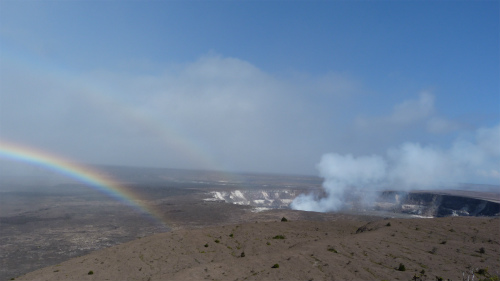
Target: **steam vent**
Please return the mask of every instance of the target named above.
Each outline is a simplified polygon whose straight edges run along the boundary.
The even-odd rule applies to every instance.
[[[495,193],[447,190],[445,191],[414,191],[410,192],[392,191],[384,191],[379,193],[377,199],[372,204],[366,205],[362,205],[358,202],[359,198],[354,197],[346,201],[344,208],[340,211],[348,212],[352,211],[373,213],[378,212],[382,215],[392,214],[397,215],[407,215],[413,217],[436,217],[459,216],[500,216],[500,195]],[[210,192],[205,200],[235,204],[252,206],[255,212],[271,209],[289,209],[290,205],[297,196],[302,193],[300,190],[282,189],[276,190],[249,190],[215,191]]]

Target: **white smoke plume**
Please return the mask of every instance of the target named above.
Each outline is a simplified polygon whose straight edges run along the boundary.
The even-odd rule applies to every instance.
[[[500,124],[492,128],[479,129],[472,140],[457,139],[447,150],[432,146],[424,146],[417,143],[405,143],[397,148],[389,149],[385,156],[374,155],[356,157],[350,154],[342,155],[335,153],[325,154],[317,166],[320,176],[324,178],[323,187],[324,194],[301,194],[291,204],[291,209],[322,212],[337,211],[345,206],[345,198],[354,192],[361,191],[366,199],[371,198],[375,191],[383,189],[403,190],[456,188],[456,184],[467,182],[472,183],[500,184]]]

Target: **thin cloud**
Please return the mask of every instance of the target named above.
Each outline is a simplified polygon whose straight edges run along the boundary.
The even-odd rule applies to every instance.
[[[288,77],[276,77],[243,60],[215,55],[207,55],[196,61],[172,68],[158,74],[138,75],[98,71],[86,74],[60,76],[56,73],[43,73],[29,68],[10,73],[11,79],[2,84],[3,107],[2,116],[2,136],[8,138],[38,145],[86,162],[173,167],[281,172],[312,172],[316,158],[326,146],[330,137],[325,135],[324,127],[330,121],[323,116],[328,113],[323,102],[325,93],[333,93],[341,95],[343,91],[352,91],[354,83],[347,78],[332,74],[299,80]],[[195,154],[204,154],[205,161],[198,161]],[[319,91],[316,81],[323,81]],[[37,78],[23,80],[26,75]],[[319,97],[309,101],[311,95]]]
[[[165,67],[164,71],[147,74],[127,73],[102,70],[79,74],[41,69],[10,62],[1,65],[4,75],[0,84],[2,99],[0,116],[2,137],[56,152],[79,161],[94,163],[251,171],[313,174],[316,161],[326,151],[357,155],[380,153],[403,142],[419,142],[436,133],[446,138],[450,133],[458,131],[460,127],[440,115],[434,101],[436,97],[429,93],[422,93],[415,98],[395,104],[388,113],[382,116],[360,117],[360,111],[365,107],[362,84],[351,77],[332,72],[317,76],[302,74],[279,75],[268,73],[249,62],[240,59],[211,54],[185,64]],[[385,107],[374,103],[373,107]],[[435,128],[429,131],[428,126]]]
[[[393,146],[409,140],[424,141],[431,139],[436,140],[435,135],[446,136],[459,132],[465,126],[453,120],[448,119],[442,116],[435,105],[436,96],[428,92],[421,92],[416,99],[405,100],[393,106],[390,113],[377,116],[364,116],[360,115],[355,118],[352,129],[351,134],[355,135],[357,139],[364,138],[370,138],[373,143],[372,147],[378,147],[377,151],[381,152],[388,145]]]

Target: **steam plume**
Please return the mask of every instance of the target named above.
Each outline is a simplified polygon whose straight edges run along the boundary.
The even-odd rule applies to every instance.
[[[323,155],[320,162],[317,166],[320,176],[324,178],[323,187],[324,193],[322,197],[316,194],[301,194],[291,204],[292,209],[323,212],[340,210],[344,205],[344,198],[354,190],[362,190],[367,199],[374,191],[382,189],[395,189],[399,190],[449,188],[458,183],[469,182],[495,184],[500,184],[500,124],[495,127],[479,129],[472,141],[460,139],[455,141],[448,150],[432,146],[423,146],[417,143],[405,143],[396,148],[389,149],[385,156],[376,155],[356,157],[350,154],[344,155],[333,153]]]

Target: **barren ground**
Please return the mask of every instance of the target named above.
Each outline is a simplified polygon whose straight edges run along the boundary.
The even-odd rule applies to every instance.
[[[0,280],[84,280],[435,280],[439,277],[452,280],[460,280],[475,271],[476,280],[499,275],[500,263],[500,217],[456,217],[425,219],[408,219],[409,215],[383,212],[368,216],[366,212],[329,214],[288,210],[274,210],[256,213],[253,207],[206,200],[211,191],[292,189],[301,192],[320,187],[321,179],[313,177],[268,175],[239,175],[234,177],[212,172],[154,169],[120,168],[110,167],[108,171],[142,195],[142,201],[158,210],[165,225],[161,225],[128,207],[84,186],[75,183],[53,184],[15,184],[3,182],[0,199]],[[285,239],[272,239],[278,235],[283,235]],[[404,265],[406,271],[398,270],[400,264]],[[282,217],[288,218],[289,222],[281,222]],[[280,268],[272,268],[277,263]]]
[[[183,229],[147,237],[102,250],[27,274],[15,280],[438,280],[439,276],[445,280],[460,280],[475,269],[476,279],[499,274],[500,265],[499,218],[455,217],[428,219],[372,219],[347,215],[330,215],[312,214],[310,220],[305,220],[309,214],[295,211],[270,211],[254,215],[253,222],[195,229]],[[282,216],[288,216],[289,222],[280,222]],[[272,268],[276,263],[280,268]]]

